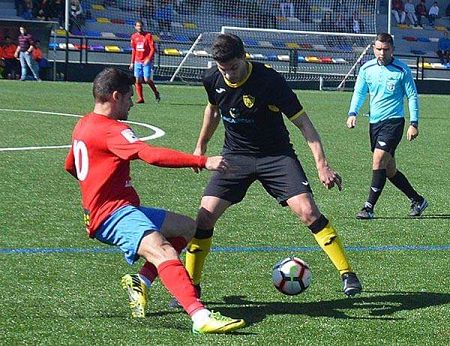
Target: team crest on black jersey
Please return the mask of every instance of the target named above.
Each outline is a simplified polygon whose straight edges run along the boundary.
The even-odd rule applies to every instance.
[[[255,102],[255,97],[254,97],[250,95],[243,95],[243,101],[245,106],[250,109],[251,108],[254,106]]]

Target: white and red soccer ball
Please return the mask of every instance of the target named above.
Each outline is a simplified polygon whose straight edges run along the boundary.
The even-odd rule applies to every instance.
[[[274,286],[282,293],[288,295],[295,295],[299,294],[305,290],[310,286],[312,275],[309,265],[304,261],[296,257],[289,257],[280,261],[273,267],[272,278]]]

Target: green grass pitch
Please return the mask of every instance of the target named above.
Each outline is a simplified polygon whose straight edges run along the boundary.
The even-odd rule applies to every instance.
[[[450,280],[449,251],[450,187],[449,96],[420,95],[421,114],[420,135],[416,141],[408,142],[404,138],[396,154],[399,167],[431,204],[422,219],[408,218],[409,201],[388,182],[376,208],[377,219],[365,223],[354,218],[366,197],[371,175],[367,117],[360,117],[357,129],[347,130],[344,123],[352,93],[299,91],[298,95],[321,135],[330,165],[343,176],[344,191],[327,190],[319,183],[311,154],[300,133],[290,123],[291,138],[305,168],[322,212],[332,220],[348,249],[347,253],[364,286],[365,292],[353,299],[343,296],[340,280],[333,266],[319,249],[306,227],[302,226],[288,209],[282,208],[257,184],[253,185],[242,203],[229,209],[217,224],[213,246],[217,250],[210,254],[204,274],[203,299],[210,308],[232,316],[245,318],[249,327],[230,335],[193,336],[189,319],[184,313],[167,308],[169,296],[159,282],[151,287],[149,317],[138,321],[130,318],[126,295],[119,286],[121,275],[138,271],[139,265],[129,267],[120,253],[103,251],[111,248],[88,238],[83,230],[79,191],[75,180],[64,171],[63,164],[67,149],[52,149],[9,151],[3,148],[67,145],[77,118],[52,113],[84,114],[92,110],[91,84],[45,82],[41,83],[0,81],[0,201],[0,345],[115,345],[138,344],[163,345],[298,345],[307,343],[321,345],[447,345],[450,338]],[[200,87],[161,86],[162,103],[155,104],[148,88],[144,89],[147,103],[131,109],[130,120],[153,125],[165,130],[165,136],[149,141],[154,145],[165,146],[189,152],[193,150],[201,124],[206,95]],[[134,161],[132,165],[133,182],[145,205],[158,206],[194,217],[209,173],[194,174],[190,169],[162,169]],[[310,263],[313,275],[312,285],[305,293],[294,297],[282,296],[271,284],[271,267],[279,260],[294,254]],[[209,146],[208,154],[219,154],[224,128],[220,126]],[[139,125],[132,126],[141,137],[153,132]],[[29,113],[24,110],[42,111],[51,113]]]

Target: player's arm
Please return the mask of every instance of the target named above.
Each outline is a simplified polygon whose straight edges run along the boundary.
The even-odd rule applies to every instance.
[[[147,37],[146,39],[149,46],[149,53],[147,58],[145,59],[144,64],[146,65],[153,61],[154,56],[155,52],[155,48],[153,39],[150,33]]]
[[[76,172],[75,162],[73,152],[72,147],[71,147],[66,157],[65,164],[65,170],[78,180],[78,178]]]
[[[333,187],[336,183],[340,191],[342,187],[341,185],[342,179],[334,170],[329,167],[321,141],[320,137],[310,119],[303,109],[297,118],[291,118],[292,123],[298,128],[299,128],[303,136],[306,140],[314,158],[318,172],[319,178],[323,185],[329,189]]]
[[[123,128],[118,130],[112,131],[108,135],[106,140],[108,149],[120,158],[124,160],[129,160],[140,159],[152,165],[170,168],[181,168],[188,167],[200,169],[205,168],[209,170],[216,170],[223,171],[228,169],[228,164],[221,156],[211,157],[209,158],[205,156],[194,155],[171,149],[161,147],[151,146],[141,141],[133,132],[130,128]]]
[[[356,118],[360,109],[364,102],[367,95],[368,89],[367,84],[365,80],[365,69],[361,69],[356,81],[348,115],[347,119],[346,124],[348,128],[354,128],[356,125]]]
[[[408,99],[409,112],[410,116],[410,125],[407,131],[407,139],[410,141],[416,138],[419,134],[418,126],[419,114],[419,106],[417,90],[410,70],[408,69],[405,75],[403,80],[405,93]]]
[[[195,150],[194,151],[194,155],[204,155],[207,149],[207,145],[209,141],[212,137],[218,126],[220,122],[220,118],[219,107],[210,103],[208,103],[206,107],[205,107],[202,126],[200,131]]]
[[[131,39],[131,41],[130,45],[132,50],[131,53],[131,60],[129,68],[131,70],[133,69],[135,60],[136,52],[135,45],[133,39]]]

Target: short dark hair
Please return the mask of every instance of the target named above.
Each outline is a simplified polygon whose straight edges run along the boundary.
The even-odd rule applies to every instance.
[[[139,23],[143,26],[144,26],[143,21],[141,20],[136,20],[135,23],[135,25]]]
[[[215,61],[222,63],[227,62],[235,58],[243,58],[245,55],[244,45],[242,41],[238,36],[231,34],[219,34],[215,40],[212,46],[212,56]]]
[[[135,78],[128,73],[120,69],[112,67],[107,67],[98,74],[95,79],[93,83],[93,94],[95,101],[103,103],[108,101],[114,91],[116,91],[122,94],[125,94],[131,91],[133,86],[135,82]]]
[[[384,43],[388,43],[392,45],[390,46],[394,46],[394,41],[392,35],[391,35],[388,33],[380,33],[378,34],[377,35],[375,41],[383,42]]]

